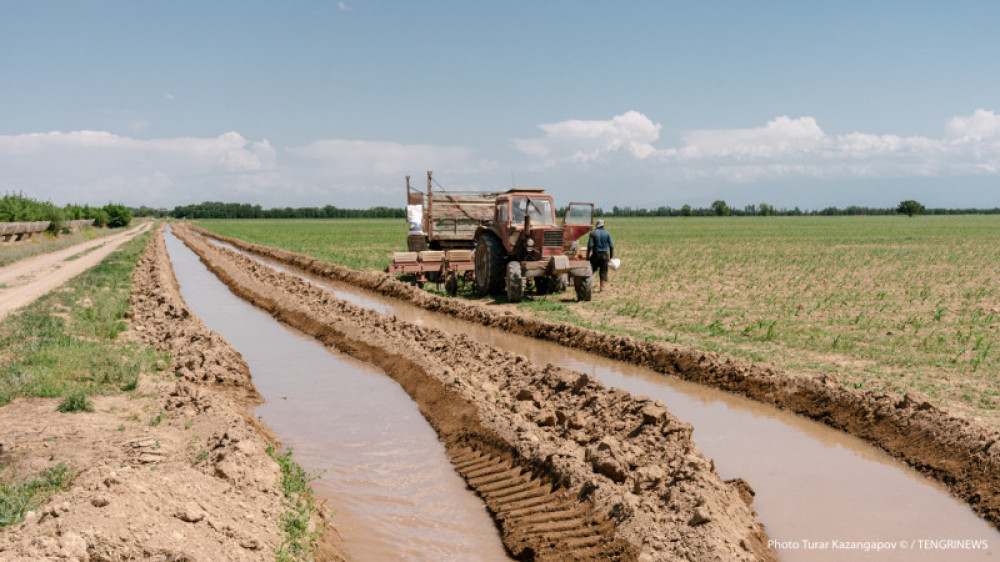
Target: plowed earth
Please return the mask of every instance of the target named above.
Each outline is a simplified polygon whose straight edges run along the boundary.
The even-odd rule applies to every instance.
[[[439,435],[457,471],[484,500],[501,529],[504,543],[513,556],[524,559],[721,560],[770,560],[775,554],[766,548],[767,538],[750,504],[754,492],[741,480],[724,482],[690,440],[691,427],[675,418],[662,404],[607,387],[583,374],[552,366],[538,366],[517,355],[360,308],[294,276],[280,273],[234,252],[216,247],[182,226],[174,231],[235,294],[271,313],[274,317],[344,352],[380,367],[406,390]]]
[[[942,483],[995,527],[1000,528],[1000,432],[986,424],[965,419],[938,408],[918,394],[910,393],[901,396],[844,387],[833,374],[814,377],[793,376],[764,364],[748,364],[666,343],[641,341],[625,336],[614,336],[573,325],[556,323],[509,312],[499,312],[477,304],[433,295],[380,273],[359,271],[284,250],[249,243],[192,227],[196,231],[249,252],[281,262],[313,274],[354,285],[428,309],[517,334],[551,341],[742,395],[822,422],[868,441]]]
[[[94,398],[95,412],[68,414],[54,412],[58,399],[19,399],[0,409],[3,446],[1,464],[32,472],[62,460],[79,472],[67,491],[55,496],[37,512],[29,512],[23,523],[6,529],[0,537],[0,560],[78,560],[101,561],[140,560],[272,560],[282,540],[281,519],[284,510],[279,466],[265,451],[274,436],[254,419],[251,409],[261,402],[243,359],[219,335],[208,330],[182,300],[159,232],[154,233],[134,272],[130,314],[132,335],[173,356],[163,373],[143,373],[136,393]],[[335,532],[331,529],[321,538],[320,560],[343,560]]]

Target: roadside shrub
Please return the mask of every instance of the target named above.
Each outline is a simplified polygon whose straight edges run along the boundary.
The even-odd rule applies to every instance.
[[[101,207],[92,207],[88,205],[83,205],[69,204],[64,207],[64,212],[67,220],[75,220],[94,219],[93,226],[98,228],[106,225],[108,221],[108,215]]]
[[[132,219],[131,211],[126,207],[122,205],[114,204],[109,203],[102,208],[107,217],[107,226],[110,228],[114,228],[127,227],[130,223]]]
[[[93,218],[94,220],[93,226],[96,228],[100,228],[106,226],[109,220],[108,214],[102,209],[95,209],[93,215],[85,218]]]
[[[48,203],[43,205],[45,205],[44,213],[45,217],[41,220],[46,220],[50,222],[47,232],[58,234],[64,230],[64,216],[63,211],[54,205]]]

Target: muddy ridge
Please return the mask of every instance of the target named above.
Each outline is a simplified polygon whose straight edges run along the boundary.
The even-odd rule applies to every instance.
[[[163,240],[163,226],[154,234],[133,275],[134,286],[129,314],[135,330],[147,343],[172,355],[170,367],[178,381],[164,405],[165,411],[174,413],[219,411],[220,398],[236,411],[226,430],[212,435],[207,442],[207,456],[195,463],[196,468],[240,490],[239,495],[267,494],[281,496],[275,463],[266,452],[268,444],[277,442],[276,436],[254,416],[253,409],[263,401],[253,384],[249,370],[241,355],[217,333],[208,329],[183,301]],[[311,524],[325,527],[318,546],[317,557],[324,560],[347,560],[339,536],[333,527],[315,516]],[[260,548],[266,560],[273,554],[273,548]],[[253,543],[253,534],[245,542]]]
[[[174,231],[232,291],[285,322],[357,358],[377,365],[403,386],[438,433],[458,471],[486,503],[502,531],[503,542],[513,556],[524,559],[630,559],[769,560],[775,557],[766,547],[767,538],[750,505],[753,493],[743,481],[724,482],[690,440],[691,427],[672,416],[661,403],[606,387],[585,375],[557,367],[532,365],[526,358],[436,330],[418,326],[341,301],[328,291],[211,244],[181,227]]]
[[[160,231],[155,231],[133,271],[129,311],[130,329],[123,337],[141,339],[172,356],[171,362],[159,361],[154,372],[141,374],[134,393],[93,396],[94,412],[67,414],[55,412],[56,399],[21,398],[0,409],[0,427],[4,427],[1,463],[35,473],[61,459],[77,473],[67,490],[54,496],[37,511],[27,513],[24,522],[0,532],[0,560],[223,560],[272,561],[285,536],[282,528],[283,500],[280,468],[266,451],[274,437],[267,428],[257,423],[251,409],[261,401],[242,358],[219,335],[209,331],[182,301]],[[320,541],[320,559],[343,560],[336,533],[330,528]],[[316,516],[311,525],[323,525]]]
[[[246,251],[284,263],[316,275],[344,282],[464,320],[530,337],[551,341],[734,393],[814,419],[868,441],[943,484],[993,526],[1000,529],[1000,447],[1000,432],[983,423],[955,416],[931,404],[927,398],[912,392],[899,396],[844,387],[833,375],[801,378],[762,364],[749,364],[665,343],[640,341],[630,337],[609,335],[574,325],[533,318],[451,298],[438,297],[382,273],[358,271],[304,255],[221,236],[192,225],[193,230]]]

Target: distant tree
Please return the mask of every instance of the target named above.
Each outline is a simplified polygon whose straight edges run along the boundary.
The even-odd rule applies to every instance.
[[[102,208],[103,212],[107,215],[107,226],[110,228],[114,228],[127,227],[130,223],[132,219],[131,211],[126,206],[109,203]]]
[[[897,207],[896,212],[901,214],[905,214],[910,217],[912,217],[916,214],[923,214],[925,211],[925,206],[914,200],[906,200],[900,202],[899,206]]]
[[[727,203],[723,200],[715,200],[711,205],[712,210],[716,216],[728,216],[730,213],[730,209]]]
[[[772,216],[776,213],[774,207],[766,203],[761,202],[758,207],[758,214],[762,216]]]
[[[687,217],[693,216],[692,215],[692,207],[688,204],[684,204],[681,208],[681,215]]]
[[[744,214],[748,215],[749,216],[753,216],[758,214],[758,210],[756,205],[752,204],[748,205],[746,205],[744,209]]]

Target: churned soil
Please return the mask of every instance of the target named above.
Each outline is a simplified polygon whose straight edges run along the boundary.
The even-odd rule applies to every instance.
[[[63,461],[77,472],[68,490],[53,497],[43,506],[0,534],[0,560],[56,559],[102,561],[135,560],[274,560],[274,550],[284,540],[280,521],[285,510],[278,465],[266,451],[274,436],[252,416],[252,408],[261,402],[242,358],[218,334],[209,331],[181,300],[160,232],[155,232],[133,274],[129,336],[140,339],[173,356],[171,362],[159,364],[160,372],[142,374],[137,391],[122,395],[93,398],[95,412],[68,414],[55,412],[58,399],[21,398],[0,409],[2,465],[29,474]],[[321,559],[343,559],[335,532],[329,526],[321,541]]]
[[[551,341],[741,395],[808,417],[866,440],[948,487],[994,527],[1000,528],[1000,431],[986,423],[957,416],[932,404],[926,397],[911,392],[902,396],[845,387],[835,375],[795,376],[768,365],[747,363],[667,343],[640,341],[627,336],[609,335],[575,325],[548,321],[457,299],[435,296],[383,273],[360,271],[320,261],[305,255],[218,235],[194,226],[195,231],[247,251],[323,277],[347,283],[454,317],[526,336]]]
[[[767,537],[752,508],[753,491],[742,480],[724,481],[691,441],[691,427],[674,417],[662,403],[607,387],[587,375],[553,366],[539,366],[518,355],[364,309],[335,297],[331,292],[211,244],[182,225],[173,230],[232,291],[283,321],[348,354],[380,367],[407,391],[438,434],[457,470],[484,500],[501,529],[503,542],[513,556],[523,559],[721,560],[770,560],[775,554],[767,548]]]

